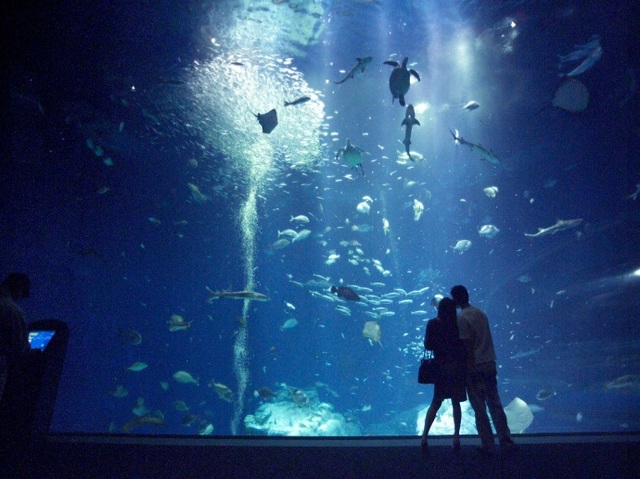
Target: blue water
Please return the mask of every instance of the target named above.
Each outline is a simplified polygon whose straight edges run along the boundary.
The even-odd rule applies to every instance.
[[[638,228],[640,201],[632,197],[639,183],[638,38],[630,26],[631,8],[628,4],[507,2],[495,8],[475,2],[288,1],[171,2],[167,0],[141,4],[93,2],[85,7],[69,2],[9,12],[9,99],[2,145],[1,274],[23,270],[33,279],[32,298],[22,303],[28,319],[57,317],[69,323],[71,338],[52,428],[56,431],[116,432],[136,417],[154,417],[164,426],[138,424],[131,433],[245,435],[245,416],[259,414],[269,424],[263,409],[279,405],[303,416],[332,418],[345,427],[328,434],[416,434],[416,413],[431,401],[432,387],[415,383],[426,321],[436,314],[430,299],[460,283],[467,285],[473,303],[487,310],[498,357],[500,393],[505,406],[517,396],[531,407],[534,417],[526,432],[604,432],[640,429],[640,294]],[[389,92],[390,60],[406,58],[420,76],[405,96],[421,125],[413,127],[411,149],[418,162],[402,161],[405,111]],[[588,107],[572,113],[578,99],[557,96],[566,74],[592,54],[597,42],[602,55],[575,77],[589,92]],[[253,289],[271,298],[266,302],[221,299],[208,303],[208,287],[215,291]],[[348,138],[363,151],[362,174],[335,157]],[[330,284],[354,286],[366,299],[359,304],[331,301]],[[455,144],[449,130],[457,130],[464,139],[492,151],[503,165],[481,161],[479,150]],[[311,230],[308,238],[274,249],[279,230]],[[279,126],[266,136],[253,114],[278,110]],[[583,220],[574,227],[534,238],[524,236],[572,218]],[[286,433],[316,435],[319,423],[297,430],[289,412],[280,419]],[[374,58],[361,73],[336,86],[360,57]],[[167,323],[175,313],[191,324],[187,330],[171,332]],[[366,321],[379,323],[379,343],[362,336]],[[218,397],[212,382],[232,390],[233,403]],[[180,384],[172,376],[177,371],[189,372],[197,383]],[[500,229],[493,239],[478,235],[483,224]],[[128,330],[140,332],[141,344],[127,344]],[[474,433],[473,418],[466,413],[462,432]],[[365,196],[371,197],[369,214],[356,211]],[[453,250],[459,240],[472,241],[467,252]],[[149,365],[140,372],[126,370],[136,360]],[[255,397],[259,388],[270,388],[275,398]],[[312,99],[300,105],[282,106],[303,95]],[[470,99],[481,103],[475,111],[461,109]],[[305,226],[289,220],[299,214],[310,218]],[[493,199],[483,190],[494,185],[499,190]],[[414,199],[425,207],[417,221]],[[301,393],[310,404],[294,403]],[[349,307],[350,317],[335,306]],[[282,328],[293,317],[298,324]]]

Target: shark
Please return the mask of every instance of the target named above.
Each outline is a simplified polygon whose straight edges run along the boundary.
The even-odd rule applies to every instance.
[[[213,300],[221,298],[226,298],[244,300],[269,301],[270,298],[266,295],[258,292],[246,290],[240,291],[227,291],[223,290],[219,291],[214,291],[206,287],[210,294],[210,296],[207,302],[211,303]]]
[[[468,146],[472,151],[479,153],[482,159],[487,161],[497,166],[500,166],[506,170],[508,170],[493,151],[484,147],[480,144],[476,144],[463,139],[463,137],[459,134],[457,129],[455,133],[453,131],[449,130],[455,140],[456,144],[460,144]]]
[[[414,107],[410,104],[406,107],[405,119],[402,121],[401,126],[405,126],[405,136],[402,142],[405,146],[406,152],[410,160],[416,162],[411,156],[410,149],[412,128],[415,125],[421,126],[417,119],[416,121]]]
[[[367,57],[357,58],[357,62],[353,68],[349,71],[345,77],[341,80],[333,83],[337,84],[341,84],[345,82],[345,81],[349,79],[353,79],[355,75],[358,71],[364,72],[367,65],[372,62],[372,57],[368,56]]]
[[[525,351],[521,351],[511,356],[510,355],[510,359],[520,359],[529,357],[534,355],[538,353],[542,350],[542,346],[537,348],[532,349]]]
[[[582,223],[583,219],[572,219],[568,220],[559,220],[553,225],[549,227],[545,228],[539,228],[537,233],[533,234],[523,233],[527,237],[539,237],[551,234],[573,228],[578,226]]]

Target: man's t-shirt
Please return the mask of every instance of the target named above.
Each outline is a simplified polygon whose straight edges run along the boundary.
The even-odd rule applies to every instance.
[[[486,314],[480,309],[471,305],[461,310],[458,314],[458,325],[461,339],[466,340],[470,339],[473,345],[474,361],[476,365],[491,361],[495,361],[496,357],[488,320]]]

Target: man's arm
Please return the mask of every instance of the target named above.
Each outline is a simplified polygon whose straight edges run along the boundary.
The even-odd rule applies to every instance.
[[[475,363],[473,344],[473,341],[470,339],[462,339],[465,348],[466,354],[466,361],[467,371],[470,371],[474,369]]]

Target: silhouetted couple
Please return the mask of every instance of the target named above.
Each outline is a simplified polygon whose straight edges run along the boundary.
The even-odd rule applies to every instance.
[[[487,316],[482,310],[470,304],[468,291],[463,285],[457,285],[452,288],[450,293],[452,298],[442,298],[438,304],[438,316],[428,321],[424,342],[425,348],[434,352],[434,356],[439,366],[440,374],[434,385],[434,395],[426,415],[424,430],[421,443],[423,452],[428,454],[428,432],[444,399],[450,398],[452,402],[454,424],[453,451],[460,451],[459,433],[461,422],[461,410],[460,403],[467,399],[467,393],[475,415],[477,430],[482,442],[479,452],[489,455],[494,445],[494,438],[487,412],[488,407],[502,447],[511,450],[516,447],[511,438],[506,418],[497,389],[497,380],[496,357]],[[462,310],[456,315],[456,307]]]

